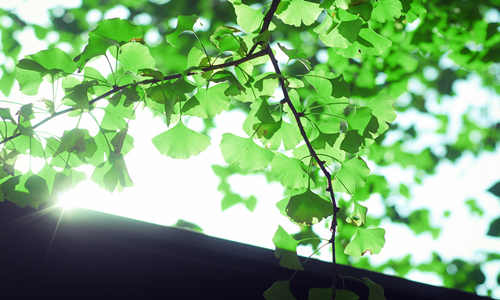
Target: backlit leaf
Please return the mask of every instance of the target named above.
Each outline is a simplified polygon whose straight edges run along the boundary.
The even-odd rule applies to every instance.
[[[312,225],[317,223],[328,216],[332,215],[332,204],[318,195],[314,193],[308,188],[305,192],[291,196],[286,208],[286,212],[289,217],[295,222],[301,224]]]
[[[121,51],[118,57],[118,59],[124,69],[135,73],[141,69],[155,68],[155,62],[149,51],[148,47],[140,43],[134,42],[130,42],[132,43],[127,43],[120,48]]]
[[[281,2],[277,11],[277,17],[287,24],[299,27],[303,24],[307,26],[311,25],[317,19],[319,15],[323,10],[318,3],[302,0],[286,0]]]
[[[210,138],[207,136],[187,128],[180,120],[174,127],[158,135],[153,138],[153,143],[160,153],[173,158],[186,159],[200,153],[208,147],[210,143]]]
[[[333,182],[333,187],[335,191],[346,192],[352,195],[356,193],[357,190],[364,186],[367,177],[370,171],[365,162],[360,158],[355,157],[347,161],[343,164],[341,168],[334,176],[332,180]]]
[[[345,254],[355,256],[361,256],[367,253],[376,254],[380,252],[385,242],[385,230],[382,228],[367,228],[369,229],[358,228],[355,233],[352,239],[346,247],[344,251]]]
[[[273,158],[274,154],[270,151],[255,144],[251,138],[243,138],[229,133],[225,133],[222,138],[220,147],[225,160],[228,164],[234,164],[240,167],[241,169],[250,171],[255,170],[261,170],[266,168]]]
[[[167,42],[173,46],[178,47],[180,46],[180,39],[179,37],[183,32],[188,31],[192,31],[193,27],[196,22],[198,18],[198,16],[194,15],[187,15],[189,16],[180,15],[177,19],[177,26],[174,32],[170,33],[166,37]]]
[[[379,0],[375,2],[375,5],[372,12],[372,18],[377,21],[383,23],[387,21],[391,21],[391,20],[399,18],[401,16],[402,6],[401,2],[398,0]]]
[[[275,251],[275,255],[280,261],[280,265],[287,268],[297,270],[303,270],[302,265],[297,255],[296,250],[299,242],[290,235],[280,226],[279,226],[273,237],[273,242],[276,248]]]

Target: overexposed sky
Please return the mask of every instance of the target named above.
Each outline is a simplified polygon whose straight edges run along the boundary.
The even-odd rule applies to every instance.
[[[148,111],[138,111],[136,120],[131,121],[129,134],[133,136],[135,148],[125,157],[134,186],[120,193],[111,194],[98,188],[92,181],[84,182],[75,189],[64,194],[61,200],[73,205],[85,207],[165,225],[174,224],[179,218],[196,223],[208,234],[273,249],[272,237],[279,224],[290,233],[298,231],[299,227],[280,214],[274,204],[283,198],[281,185],[274,183],[270,184],[260,175],[231,177],[230,182],[234,191],[244,196],[255,195],[258,200],[256,211],[250,212],[240,204],[223,212],[219,209],[222,196],[217,190],[219,180],[210,167],[214,164],[226,165],[218,147],[222,133],[229,132],[245,137],[241,125],[245,116],[240,112],[224,112],[215,118],[217,127],[211,132],[211,146],[200,155],[188,160],[176,160],[160,155],[151,143],[151,138],[165,130],[167,126],[158,118],[152,118]],[[461,258],[472,261],[484,260],[483,250],[495,251],[500,248],[500,240],[485,236],[489,221],[500,213],[500,202],[485,190],[499,179],[500,153],[484,153],[477,159],[468,153],[455,163],[444,162],[439,166],[435,176],[425,178],[423,184],[412,189],[412,201],[408,202],[407,213],[414,209],[431,208],[433,225],[442,226],[441,236],[435,241],[428,233],[416,236],[406,226],[383,223],[382,227],[386,228],[386,245],[380,254],[372,257],[374,262],[382,262],[390,258],[400,258],[411,252],[414,262],[423,262],[430,259],[432,250],[438,252],[444,259]],[[466,81],[461,81],[454,86],[458,96],[438,103],[429,96],[428,100],[429,110],[438,113],[450,113],[450,127],[454,133],[459,130],[459,118],[462,113],[479,114],[478,105],[488,105],[493,119],[500,120],[500,99],[497,95],[482,88],[478,79],[473,77]],[[0,1],[0,6],[11,9],[30,22],[42,25],[47,23],[47,8],[63,4],[70,7],[78,6],[80,1],[12,1]],[[410,146],[414,152],[431,145],[437,153],[443,138],[432,133],[436,125],[434,121],[414,111],[398,115],[396,122],[404,128],[416,123],[418,130],[430,132]],[[0,97],[0,104],[3,108],[9,106],[1,100],[27,103],[51,97],[50,85],[44,83],[38,96],[28,97],[19,93],[17,83],[10,97]],[[46,43],[37,41],[32,30],[27,29],[16,37],[24,42],[23,56],[46,48]],[[392,178],[413,182],[413,170],[402,170],[398,167],[376,168],[376,172],[385,175],[390,183]],[[75,123],[74,119],[61,117],[39,128],[44,131],[62,133],[61,129]],[[380,217],[385,213],[380,197],[374,196],[365,203],[369,214]],[[479,217],[470,215],[464,201],[471,197],[477,199],[487,216]],[[482,269],[489,274],[488,286],[493,286],[496,275],[500,270],[500,263],[490,262]],[[442,283],[437,276],[413,272],[408,277],[412,279],[437,284]],[[124,6],[105,13],[104,17],[115,17],[124,16]],[[197,118],[190,118],[186,124],[193,129],[201,128],[201,121]],[[314,229],[323,237],[329,238],[328,229],[320,223]],[[325,247],[320,255],[321,259],[330,260],[329,252]],[[303,247],[298,250],[303,255],[310,255],[310,248]],[[442,214],[447,210],[452,211],[451,216],[445,219]],[[81,126],[87,124],[95,129],[95,125],[84,119]],[[403,203],[403,199],[391,199],[396,203]],[[66,211],[67,217],[71,218],[71,211]],[[53,34],[49,39],[58,39]],[[494,296],[500,297],[500,291]]]

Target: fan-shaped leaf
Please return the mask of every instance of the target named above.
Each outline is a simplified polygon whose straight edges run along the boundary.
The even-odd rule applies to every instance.
[[[385,242],[385,230],[382,228],[372,228],[366,229],[358,228],[355,233],[352,239],[346,247],[344,251],[345,254],[355,256],[361,256],[368,252],[372,254],[378,254],[381,250]]]
[[[300,194],[295,195],[291,197],[286,208],[286,213],[295,223],[310,225],[318,223],[322,219],[332,215],[332,206],[329,202],[318,195],[314,193],[308,188],[306,191]]]

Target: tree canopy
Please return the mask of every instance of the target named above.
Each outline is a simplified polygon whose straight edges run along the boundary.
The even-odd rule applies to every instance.
[[[498,107],[500,42],[498,1],[361,0],[183,1],[115,1],[84,0],[77,8],[57,8],[50,10],[50,23],[33,24],[16,10],[0,9],[1,42],[2,57],[0,91],[7,97],[15,87],[28,96],[36,95],[41,101],[30,102],[21,100],[18,106],[2,105],[0,131],[0,200],[37,208],[49,206],[61,191],[75,186],[88,176],[108,191],[120,190],[133,184],[133,175],[128,172],[126,155],[134,146],[129,127],[138,109],[146,109],[165,122],[164,131],[151,140],[161,155],[185,160],[204,151],[211,144],[210,131],[215,126],[214,117],[227,111],[245,112],[244,136],[227,133],[221,138],[220,149],[227,165],[213,165],[213,171],[221,179],[222,209],[242,203],[251,211],[258,199],[243,197],[232,191],[226,179],[235,174],[264,174],[269,182],[279,182],[285,189],[285,199],[276,199],[278,210],[303,228],[299,233],[289,233],[279,226],[273,239],[281,266],[296,270],[305,268],[295,252],[299,245],[308,245],[315,251],[326,241],[334,246],[334,262],[405,276],[413,269],[434,273],[442,279],[445,286],[475,292],[486,280],[482,265],[500,259],[499,253],[484,253],[484,261],[445,260],[436,252],[428,263],[414,264],[409,256],[374,265],[367,256],[381,252],[388,234],[381,224],[387,222],[408,226],[415,234],[430,234],[437,239],[440,227],[433,225],[429,207],[403,213],[405,205],[392,200],[396,198],[413,200],[411,191],[444,162],[457,162],[465,154],[497,153],[500,131]],[[451,103],[457,81],[475,79],[495,97],[460,112],[458,120],[443,108],[460,104]],[[410,170],[414,176],[412,183],[373,172],[369,166],[383,167],[394,166]],[[289,290],[290,281],[278,281],[263,294],[268,299],[294,299]],[[36,52],[25,48],[19,33],[31,29],[38,40],[47,42],[47,49]],[[374,217],[364,202],[371,197],[381,197],[385,210],[384,217]],[[43,124],[67,117],[69,126],[58,134],[42,131]],[[44,162],[42,168],[21,172],[18,167],[19,161],[32,159]],[[355,299],[351,292],[342,290],[334,273],[331,277],[339,299]],[[484,212],[476,199],[463,199],[473,215],[482,216]],[[421,132],[417,123],[424,116],[438,126],[429,132]],[[487,234],[498,238],[500,234],[500,217],[491,220]],[[106,18],[106,12],[120,6],[128,12],[124,18]],[[320,238],[312,229],[317,225],[330,227],[332,236]],[[199,132],[188,127],[189,118],[201,118],[205,127]],[[313,290],[309,299],[326,299],[331,297],[327,290]],[[398,116],[420,116],[404,125],[395,121]],[[52,88],[51,94],[43,94],[38,87],[47,82]],[[377,294],[377,284],[363,278],[373,295]],[[500,180],[488,190],[500,198]],[[82,118],[93,120],[94,128],[81,127]],[[487,285],[481,292],[492,295],[495,286]],[[424,141],[428,134],[439,140],[433,144]],[[87,175],[82,169],[89,166],[93,170]],[[423,141],[424,146],[415,148],[414,143]]]

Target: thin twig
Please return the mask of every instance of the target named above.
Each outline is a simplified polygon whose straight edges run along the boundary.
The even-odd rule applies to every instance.
[[[287,91],[283,77],[277,61],[273,53],[271,48],[267,45],[266,50],[271,60],[275,71],[279,78],[279,82],[283,93],[285,102],[289,107],[295,119],[302,137],[311,155],[317,163],[327,180],[327,191],[329,192],[332,203],[333,216],[330,229],[332,233],[330,241],[332,245],[332,284],[332,288],[336,287],[337,276],[335,250],[335,238],[337,223],[337,213],[339,209],[337,206],[335,197],[332,186],[331,173],[325,168],[325,162],[321,160],[312,145],[306,133],[298,112],[292,102]],[[333,298],[336,296],[333,292]]]
[[[179,78],[183,76],[187,76],[196,74],[198,72],[192,71],[184,74],[180,73],[173,74],[165,76],[161,79],[149,79],[138,82],[113,87],[112,89],[97,97],[90,101],[89,101],[88,105],[90,106],[98,101],[116,93],[122,90],[131,86],[138,85],[142,85],[156,83]],[[244,57],[240,59],[220,64],[202,68],[198,71],[205,72],[225,68],[231,66],[235,66],[256,58],[263,56],[267,54],[267,50],[261,50],[261,51]],[[70,107],[63,110],[56,112],[42,120],[36,124],[32,126],[32,129],[35,129],[40,126],[54,118],[60,115],[79,109],[80,108],[74,107]],[[21,135],[22,133],[18,132],[8,137],[7,137],[0,141],[0,144],[3,144]]]
[[[280,2],[280,0],[273,0],[272,2],[269,10],[264,17],[263,22],[263,24],[259,33],[261,34],[266,31],[267,31],[270,25],[272,19]],[[262,43],[263,42],[257,42],[259,43],[255,43],[249,51],[247,55],[251,55],[255,50],[258,45]]]

